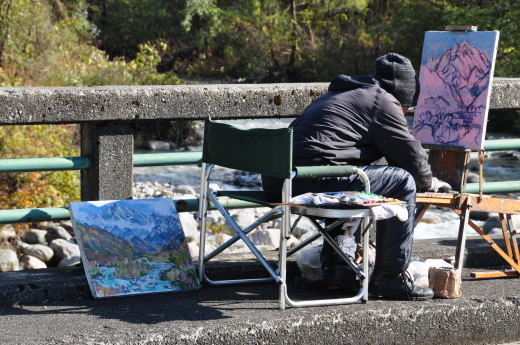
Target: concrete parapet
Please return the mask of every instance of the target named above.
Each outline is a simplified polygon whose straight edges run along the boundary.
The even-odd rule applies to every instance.
[[[462,297],[454,300],[437,299],[421,302],[386,301],[370,299],[367,304],[358,304],[297,309],[278,310],[277,289],[276,284],[222,287],[205,287],[195,292],[161,294],[94,300],[89,296],[86,281],[79,268],[64,270],[48,270],[13,273],[11,281],[0,280],[0,302],[5,300],[7,287],[26,296],[25,300],[0,303],[0,344],[153,344],[157,345],[176,344],[296,344],[301,345],[340,344],[499,344],[519,339],[520,331],[516,324],[520,314],[520,298],[517,279],[476,280],[469,278],[467,270],[463,274]],[[299,281],[293,277],[289,283],[289,293],[297,299],[310,298],[331,298],[335,292],[327,292],[321,287]],[[242,274],[258,271],[252,262],[247,260],[236,264],[239,257],[228,257],[228,259],[214,264],[209,273]],[[442,257],[453,252],[452,241],[429,241],[416,242],[416,254]],[[487,263],[491,262],[482,247],[469,244],[470,253],[481,256]],[[23,274],[40,276],[34,284]],[[43,288],[47,298],[37,298]]]
[[[151,120],[161,119],[178,120],[199,120],[209,115],[215,118],[245,118],[286,117],[297,116],[312,100],[326,92],[328,83],[276,83],[274,84],[224,84],[202,85],[152,86],[113,86],[91,87],[34,87],[0,88],[0,124],[73,123],[85,122]],[[491,108],[520,108],[520,79],[510,79],[498,78],[494,80],[491,98]]]

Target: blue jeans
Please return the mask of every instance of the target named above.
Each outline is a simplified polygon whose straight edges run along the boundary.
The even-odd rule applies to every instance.
[[[368,176],[371,186],[371,192],[377,194],[401,200],[407,203],[409,218],[404,223],[395,217],[378,221],[376,227],[377,231],[376,238],[376,261],[375,272],[392,275],[398,274],[406,268],[410,262],[412,249],[414,224],[416,188],[414,179],[408,172],[400,168],[389,166],[363,166],[363,170]],[[363,184],[358,175],[347,177],[298,180],[293,180],[293,196],[309,192],[360,191],[363,190]]]

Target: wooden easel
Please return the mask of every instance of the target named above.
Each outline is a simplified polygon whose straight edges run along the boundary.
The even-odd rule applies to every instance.
[[[511,276],[520,276],[520,255],[517,238],[520,231],[513,229],[511,215],[520,214],[520,200],[488,196],[483,194],[483,166],[486,156],[482,150],[479,151],[479,175],[480,189],[479,194],[473,194],[463,193],[466,185],[471,151],[462,147],[431,145],[425,145],[429,150],[429,162],[431,166],[433,175],[440,179],[449,183],[453,188],[453,193],[419,193],[416,198],[417,203],[421,204],[416,214],[416,224],[421,219],[430,206],[437,206],[451,209],[460,216],[457,246],[455,257],[455,268],[460,271],[463,265],[467,230],[469,224],[512,268],[508,270],[493,272],[475,272],[470,274],[476,278],[489,278]],[[469,219],[470,211],[480,211],[498,213],[502,229],[502,233],[505,244],[505,250],[499,247],[479,226]]]
[[[483,166],[486,156],[483,150],[479,150],[479,194],[473,194],[463,193],[467,180],[468,168],[470,156],[470,150],[460,147],[444,146],[430,145],[429,161],[434,176],[449,183],[453,188],[453,193],[449,194],[439,193],[418,193],[416,201],[421,204],[416,214],[416,223],[420,220],[430,206],[446,207],[451,209],[460,216],[458,236],[455,260],[455,269],[460,271],[463,265],[467,230],[469,224],[510,266],[509,270],[490,272],[472,272],[471,275],[476,278],[491,278],[511,276],[520,276],[520,255],[517,238],[520,231],[513,229],[511,215],[520,214],[520,200],[495,197],[483,195]],[[482,211],[494,213],[498,213],[505,245],[505,249],[500,248],[479,226],[469,219],[470,211]],[[476,31],[476,26],[447,26],[446,31]]]

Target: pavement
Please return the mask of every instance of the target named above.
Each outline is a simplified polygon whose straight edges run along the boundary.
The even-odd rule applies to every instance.
[[[463,271],[462,297],[452,300],[441,299],[419,302],[376,300],[348,305],[279,310],[277,288],[274,284],[222,287],[205,287],[193,292],[155,294],[95,300],[90,297],[85,279],[80,268],[2,273],[0,280],[0,344],[255,344],[496,344],[513,343],[520,340],[518,321],[520,317],[520,281],[515,278],[476,280],[469,277],[469,272],[484,268],[468,269]],[[249,275],[258,272],[257,265],[247,258],[231,256],[214,264],[209,270],[208,275]],[[295,299],[338,296],[318,286],[301,281],[294,263],[290,263],[289,292]],[[454,255],[453,240],[416,241],[414,256],[434,258]],[[494,254],[477,240],[469,240],[468,245],[468,262],[480,262],[474,256],[487,263],[486,269],[497,261]]]

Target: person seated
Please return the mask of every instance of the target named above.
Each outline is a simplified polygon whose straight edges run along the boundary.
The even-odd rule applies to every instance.
[[[432,176],[427,155],[420,144],[409,131],[405,115],[409,107],[415,105],[419,94],[419,86],[414,69],[409,59],[396,53],[389,53],[374,60],[375,71],[374,75],[358,76],[337,75],[331,82],[326,93],[312,102],[290,125],[293,130],[293,157],[295,166],[338,165],[357,165],[368,175],[373,193],[405,201],[410,216],[403,222],[395,217],[377,222],[376,245],[376,263],[369,284],[369,290],[372,294],[390,299],[422,300],[434,297],[431,289],[417,286],[406,272],[411,256],[413,238],[416,191],[436,191],[441,187],[450,186]],[[293,181],[293,196],[308,192],[363,191],[363,183],[357,175],[346,177],[307,179],[297,179]],[[347,285],[355,277],[346,264],[337,259],[329,245],[324,244],[321,256],[325,282]],[[263,189],[273,202],[279,201],[283,180],[262,175]],[[384,157],[389,165],[371,165]]]

